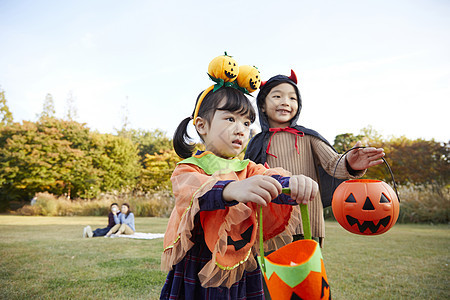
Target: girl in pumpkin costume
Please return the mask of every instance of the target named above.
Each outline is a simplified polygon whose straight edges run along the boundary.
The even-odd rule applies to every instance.
[[[179,156],[186,159],[178,164],[173,173],[171,180],[176,203],[171,215],[164,239],[164,251],[162,255],[162,270],[169,271],[166,281],[161,293],[161,299],[264,299],[261,272],[256,261],[258,233],[257,214],[259,205],[263,206],[265,250],[273,250],[285,244],[287,239],[292,235],[300,220],[293,212],[292,207],[298,203],[312,200],[318,192],[318,184],[306,176],[285,177],[290,174],[282,169],[269,169],[248,160],[241,161],[236,157],[244,148],[249,138],[249,126],[255,119],[255,113],[252,106],[243,93],[234,87],[224,86],[222,81],[221,86],[214,90],[210,89],[199,97],[193,116],[182,121],[175,133],[173,142],[175,150]],[[199,151],[193,156],[193,145],[188,143],[187,126],[192,119],[207,151]],[[281,193],[282,187],[288,187],[292,190],[290,197]]]
[[[323,213],[323,207],[331,206],[332,190],[332,175],[340,156],[325,138],[315,131],[297,124],[302,106],[302,102],[297,85],[297,79],[295,73],[291,70],[291,76],[278,75],[261,84],[257,99],[257,105],[259,113],[259,119],[262,132],[258,133],[249,143],[245,157],[255,162],[263,164],[267,163],[270,167],[281,167],[295,174],[303,174],[310,177],[318,182],[320,187],[320,193],[308,207],[311,224],[312,236],[316,238],[321,244],[325,235],[325,227]],[[381,159],[384,155],[383,148],[365,148],[352,150],[339,164],[336,169],[336,177],[340,179],[356,178],[363,176],[368,167],[384,163]],[[303,231],[300,225],[296,230],[294,240],[302,239]],[[337,184],[344,180],[336,180]],[[360,141],[355,146],[361,146]]]

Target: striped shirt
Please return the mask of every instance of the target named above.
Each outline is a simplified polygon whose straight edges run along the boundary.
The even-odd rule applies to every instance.
[[[311,135],[306,135],[302,137],[297,136],[297,148],[296,145],[296,135],[288,132],[278,132],[273,134],[269,151],[271,155],[267,155],[267,163],[271,168],[280,167],[291,172],[294,176],[302,174],[311,178],[318,182],[320,187],[318,171],[318,164],[329,174],[333,175],[336,164],[341,155],[337,153],[323,141]],[[325,237],[325,227],[323,213],[323,206],[319,193],[312,203],[308,205],[311,226],[312,236],[317,237]],[[355,178],[363,175],[365,171],[357,172],[353,175],[349,173],[346,164],[345,159],[341,159],[337,168],[335,178]],[[297,229],[297,234],[304,234],[301,223]]]

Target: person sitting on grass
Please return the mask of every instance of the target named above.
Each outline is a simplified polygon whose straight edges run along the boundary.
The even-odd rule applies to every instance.
[[[118,216],[117,213],[114,213],[114,219],[116,223],[116,225],[109,230],[105,237],[110,237],[113,233],[117,236],[122,235],[120,234],[130,235],[134,234],[135,230],[134,218],[134,214],[131,212],[129,204],[125,203],[123,203],[121,207],[121,212]]]
[[[117,224],[121,224],[120,223],[116,223],[114,219],[114,214],[120,213],[119,209],[119,205],[116,203],[112,203],[110,207],[110,211],[108,215],[108,223],[107,227],[103,228],[98,228],[95,230],[93,232],[90,226],[86,226],[83,231],[83,238],[87,237],[91,238],[94,237],[105,236],[109,231],[109,230]]]

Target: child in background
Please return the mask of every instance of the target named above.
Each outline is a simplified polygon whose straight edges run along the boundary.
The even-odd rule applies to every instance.
[[[171,215],[164,238],[164,251],[162,255],[162,271],[169,271],[166,281],[161,293],[161,299],[264,299],[262,284],[262,274],[255,259],[257,234],[257,223],[256,218],[259,205],[263,207],[265,246],[269,249],[276,247],[277,239],[292,234],[292,230],[299,224],[300,220],[292,215],[292,207],[298,203],[313,200],[318,191],[318,184],[304,175],[285,177],[289,173],[281,169],[273,170],[246,160],[242,161],[236,158],[243,150],[249,138],[250,126],[255,119],[255,113],[251,104],[242,92],[232,87],[222,87],[215,91],[210,91],[201,103],[197,98],[198,115],[194,109],[194,115],[183,120],[176,130],[173,141],[175,150],[179,156],[186,159],[177,164],[171,179],[176,203]],[[206,152],[199,151],[193,156],[194,145],[186,143],[190,138],[187,133],[187,126],[192,119],[195,127],[205,146]],[[281,193],[282,187],[291,187],[291,197]]]
[[[337,162],[340,156],[329,143],[317,132],[297,124],[302,106],[302,102],[297,85],[297,79],[295,74],[291,69],[291,76],[278,75],[261,84],[257,99],[258,114],[262,132],[256,135],[249,143],[245,157],[262,164],[266,163],[271,167],[281,167],[295,174],[303,174],[319,182],[321,192],[308,207],[311,225],[312,235],[321,245],[325,236],[325,229],[323,213],[323,206],[330,206],[332,194],[331,185],[331,179]],[[381,158],[385,155],[382,148],[365,148],[352,150],[340,163],[336,171],[336,177],[343,179],[362,177],[368,167],[383,163]],[[296,230],[294,240],[303,239],[303,231],[300,225]],[[356,147],[361,146],[361,142],[357,142]]]
[[[110,229],[110,230],[106,235],[106,237],[110,237],[113,233],[117,236],[122,235],[120,234],[130,235],[134,234],[135,230],[134,218],[134,214],[131,212],[129,204],[125,203],[123,203],[121,207],[121,212],[118,214],[113,212],[116,225]]]
[[[88,238],[95,237],[104,236],[108,233],[110,229],[116,225],[116,223],[114,219],[114,214],[119,212],[119,207],[117,203],[112,203],[110,206],[110,211],[108,215],[108,223],[107,227],[103,228],[98,228],[95,230],[93,232],[90,226],[85,227],[83,231],[83,237],[90,237]]]

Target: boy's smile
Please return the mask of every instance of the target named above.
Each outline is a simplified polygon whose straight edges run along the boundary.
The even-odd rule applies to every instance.
[[[298,101],[296,92],[294,88],[291,84],[287,83],[283,83],[274,87],[269,93],[266,97],[264,104],[262,107],[262,111],[266,113],[270,127],[275,128],[281,127],[282,128],[290,126],[290,121],[296,116],[298,109]]]

